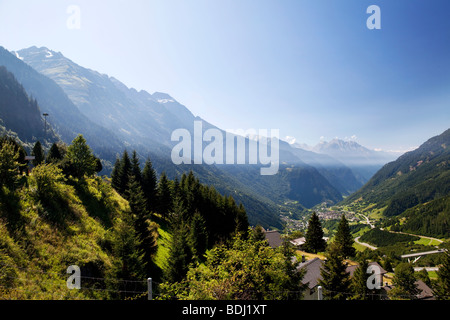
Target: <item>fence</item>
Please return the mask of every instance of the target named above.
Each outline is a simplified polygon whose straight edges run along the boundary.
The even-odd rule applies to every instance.
[[[0,299],[14,299],[26,297],[26,299],[34,299],[44,295],[46,299],[58,300],[57,299],[85,298],[94,299],[128,299],[133,300],[138,299],[143,300],[162,299],[170,299],[175,300],[179,297],[173,296],[161,295],[159,287],[162,283],[157,282],[150,278],[144,280],[108,278],[87,276],[79,275],[80,287],[74,290],[69,290],[68,283],[69,274],[25,268],[21,268],[16,266],[0,263]],[[304,293],[303,291],[272,291],[268,292],[264,292],[265,297],[274,300],[281,298],[295,300],[301,299]],[[12,268],[24,271],[28,274],[41,274],[41,278],[32,277],[28,278],[4,272],[6,270],[4,267]],[[369,292],[365,296],[371,300],[380,300],[387,299],[386,294]],[[326,292],[334,295],[339,294],[345,298],[350,299],[356,295],[352,292],[339,292],[327,290]],[[320,300],[327,300],[322,288],[319,285],[317,299]],[[401,295],[397,298],[408,299],[417,299],[416,295]],[[68,292],[78,292],[84,294],[81,296],[72,296]],[[54,290],[52,292],[46,291],[45,287],[49,287]],[[450,298],[450,296],[444,296],[443,298]],[[241,299],[245,299],[244,295]]]

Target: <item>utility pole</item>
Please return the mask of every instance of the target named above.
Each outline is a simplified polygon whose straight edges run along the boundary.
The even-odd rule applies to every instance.
[[[45,122],[45,135],[47,132],[46,125],[47,121],[46,123],[46,117],[50,114],[46,113],[43,113],[44,118]]]
[[[148,278],[147,280],[148,288],[148,300],[152,300],[153,296],[152,283],[152,278]]]

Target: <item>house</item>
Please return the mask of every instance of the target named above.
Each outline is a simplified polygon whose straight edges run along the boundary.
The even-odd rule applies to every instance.
[[[294,239],[289,242],[294,245],[297,249],[301,250],[303,246],[306,242],[306,241],[305,237],[299,237],[301,238]]]
[[[436,298],[434,297],[432,289],[424,282],[421,280],[417,280],[416,282],[417,288],[418,288],[420,292],[417,296],[417,299],[422,300],[435,300]]]
[[[388,272],[382,268],[377,262],[370,262],[369,265],[369,267],[376,268],[375,270],[379,271],[379,277],[380,277],[377,282],[382,286],[384,282],[384,275]],[[350,277],[353,277],[353,275],[355,271],[358,267],[360,265],[351,265],[346,268],[346,270],[349,274],[350,272]]]
[[[297,270],[303,269],[307,270],[302,280],[302,283],[308,285],[304,293],[304,300],[318,300],[318,290],[319,282],[322,278],[321,271],[325,261],[318,258],[316,258],[306,261],[302,260],[302,262],[298,265]],[[420,292],[416,297],[416,299],[423,300],[435,300],[432,289],[421,280],[417,280],[416,285]],[[389,299],[388,292],[393,289],[393,286],[386,283],[381,287],[380,298],[383,299]],[[379,284],[383,284],[383,278],[387,271],[382,268],[377,262],[370,262],[368,266],[379,268],[380,274]],[[346,271],[350,273],[350,277],[353,277],[354,273],[358,266],[359,265],[348,265]]]
[[[318,289],[317,289],[319,281],[322,279],[321,275],[321,271],[324,261],[318,258],[316,258],[300,263],[296,270],[304,269],[307,270],[302,280],[303,284],[307,285],[304,295],[303,300],[318,300]]]
[[[415,298],[421,300],[434,300],[436,299],[433,294],[432,289],[425,283],[421,280],[417,280],[415,283],[417,287],[419,290],[419,294],[417,294]],[[385,299],[389,299],[388,296],[389,291],[393,289],[394,287],[395,286],[386,284],[383,288],[382,286],[383,292],[384,290],[383,295]]]
[[[276,248],[282,245],[283,243],[283,239],[282,241],[281,235],[278,231],[274,230],[268,231],[270,230],[264,230],[266,240],[268,241],[270,247],[275,248]]]
[[[315,258],[310,260],[300,263],[297,269],[305,269],[306,272],[302,280],[302,283],[307,285],[307,289],[304,293],[304,300],[318,300],[318,286],[319,282],[322,278],[321,274],[321,270],[325,261],[318,258]],[[379,283],[383,285],[383,275],[387,273],[377,262],[370,262],[369,265],[370,266],[379,268],[380,276]],[[351,278],[359,265],[348,265],[346,270],[350,275]]]
[[[301,237],[290,241],[290,243],[294,245],[298,250],[304,250],[304,244],[306,243],[306,239],[305,237]],[[328,237],[323,237],[323,238],[327,243],[329,239]]]

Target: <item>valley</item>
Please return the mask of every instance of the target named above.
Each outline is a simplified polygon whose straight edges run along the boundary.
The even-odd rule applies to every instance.
[[[450,245],[450,129],[428,139],[417,148],[402,155],[368,149],[352,140],[331,139],[310,147],[281,140],[277,135],[266,138],[244,135],[232,134],[197,116],[167,93],[140,91],[128,87],[117,79],[79,65],[59,52],[33,46],[13,53],[0,46],[0,116],[2,185],[0,191],[0,250],[0,262],[10,274],[0,279],[6,289],[0,293],[11,298],[54,298],[46,292],[54,292],[62,298],[105,299],[142,298],[145,294],[145,275],[151,274],[158,286],[157,293],[161,299],[186,298],[252,299],[271,298],[277,289],[285,292],[279,298],[290,298],[290,294],[304,291],[293,258],[308,257],[307,264],[319,260],[324,264],[342,238],[342,227],[352,252],[337,254],[353,267],[366,260],[379,264],[390,273],[393,282],[395,270],[411,259],[417,273],[422,270],[436,279]],[[88,275],[102,280],[91,282],[102,292],[86,290],[73,294],[57,288],[64,281],[51,279],[51,273],[62,273],[68,260],[76,260]],[[320,248],[289,248],[274,250],[286,239],[306,238],[313,216],[318,224]],[[48,286],[26,285],[21,281],[8,281],[23,276],[30,260],[34,268],[45,270]],[[253,282],[236,276],[263,269],[268,273],[256,277],[274,277],[269,289],[261,282],[257,290],[252,290]],[[139,283],[139,291],[112,282],[123,277]],[[64,247],[64,241],[81,244],[72,254]],[[269,245],[269,236],[281,234],[275,245]],[[228,272],[237,280],[230,284]],[[211,287],[204,289],[201,284],[207,281]],[[48,248],[55,258],[49,262]],[[29,163],[24,158],[30,154],[33,162]],[[258,265],[267,260],[271,267]]]

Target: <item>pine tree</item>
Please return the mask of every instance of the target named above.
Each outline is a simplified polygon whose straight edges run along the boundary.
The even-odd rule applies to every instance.
[[[413,266],[409,263],[404,262],[397,265],[395,269],[395,273],[393,279],[393,284],[394,288],[389,292],[389,296],[395,299],[414,299],[416,295],[420,293],[420,288],[419,290],[416,284],[416,280]]]
[[[139,247],[142,251],[144,255],[143,257],[148,267],[150,267],[150,263],[153,256],[156,252],[157,246],[157,226],[150,221],[150,216],[147,210],[145,198],[140,185],[134,176],[131,176],[127,190],[128,196],[127,196],[133,218],[135,231],[140,241]]]
[[[72,142],[70,146],[68,147],[66,157],[71,165],[72,171],[74,176],[80,178],[85,175],[89,176],[95,174],[96,163],[95,158],[90,148],[87,144],[85,139],[80,133]]]
[[[32,152],[32,156],[36,157],[35,158],[32,162],[34,166],[37,166],[43,162],[44,162],[45,158],[45,156],[43,148],[40,142],[41,141],[37,141],[34,146]]]
[[[100,158],[96,157],[94,157],[95,159],[95,169],[94,169],[96,173],[98,173],[103,170],[103,166]]]
[[[368,300],[369,296],[369,289],[367,285],[367,280],[371,274],[366,273],[369,265],[368,261],[365,258],[359,265],[354,272],[353,276],[351,280],[351,289],[354,294],[353,299],[360,300]]]
[[[346,270],[346,266],[339,251],[335,246],[332,246],[327,254],[327,258],[325,262],[321,271],[321,275],[322,279],[319,281],[319,285],[323,287],[323,295],[325,299],[330,300],[345,300],[349,298],[350,286],[350,274]]]
[[[126,196],[128,200],[130,207],[131,211],[135,216],[139,224],[146,220],[149,216],[148,212],[146,209],[146,205],[145,198],[140,185],[136,178],[132,175],[129,180],[128,185],[126,189]]]
[[[19,166],[18,157],[19,159],[19,153],[15,150],[14,146],[11,142],[7,141],[1,145],[0,152],[0,190],[3,185],[10,189],[14,189],[16,185],[18,180]]]
[[[170,220],[172,234],[172,238],[169,250],[168,264],[164,274],[165,280],[172,283],[182,281],[186,275],[193,256],[191,247],[189,244],[189,238],[188,231],[185,224],[184,219],[186,212],[182,203],[178,197],[174,202],[174,209],[171,215]]]
[[[158,185],[157,193],[158,205],[158,211],[163,217],[167,217],[169,212],[172,210],[172,195],[169,181],[165,173],[166,172],[163,172],[160,177]]]
[[[111,177],[111,186],[117,191],[119,190],[120,186],[120,184],[119,169],[121,165],[120,160],[121,159],[117,158],[116,159],[114,166],[112,170]]]
[[[190,239],[190,243],[194,255],[201,259],[206,251],[208,247],[208,235],[204,218],[202,216],[197,210],[191,220],[189,234]]]
[[[46,163],[56,163],[62,160],[63,158],[63,157],[57,143],[55,143],[57,142],[53,143],[48,153],[46,161],[48,162]]]
[[[142,173],[142,189],[144,193],[146,200],[147,209],[150,213],[157,209],[156,206],[157,199],[156,195],[157,189],[157,180],[156,173],[149,158],[148,158],[145,163]]]
[[[142,175],[140,167],[139,158],[138,158],[136,150],[133,150],[132,154],[131,163],[131,173],[134,177],[136,181],[140,184],[141,184],[142,180]]]
[[[116,191],[123,196],[126,197],[127,193],[127,189],[130,177],[132,174],[132,167],[130,159],[127,150],[124,150],[121,160],[119,161],[119,165],[116,172],[117,172],[117,177],[113,178],[115,179],[115,183],[114,183]]]
[[[450,300],[450,255],[446,253],[444,256],[443,262],[439,269],[437,273],[438,278],[436,288],[434,292],[437,297],[437,299],[444,300]]]
[[[263,241],[266,240],[265,233],[263,228],[261,225],[257,225],[256,227],[251,230],[250,235],[250,239],[255,242],[259,241]]]
[[[356,252],[355,248],[353,246],[354,241],[350,231],[349,225],[347,220],[343,214],[337,229],[334,240],[334,244],[338,247],[343,257],[346,258],[355,256]]]
[[[112,267],[108,278],[115,279],[123,279],[141,281],[146,278],[145,270],[146,268],[146,263],[144,260],[144,254],[141,248],[141,242],[138,237],[134,228],[134,223],[132,215],[128,215],[124,214],[121,218],[118,218],[114,225],[110,238],[112,243],[112,251],[114,258]],[[108,283],[109,290],[131,291],[135,291],[135,283],[124,281],[112,281]],[[124,298],[128,296],[126,292],[124,293],[119,293],[120,296],[114,298]]]
[[[237,214],[235,220],[235,233],[237,234],[241,234],[244,238],[249,234],[247,233],[249,226],[248,218],[246,212],[246,211],[242,203],[241,202],[237,210]]]
[[[314,211],[308,223],[308,226],[305,237],[305,249],[310,252],[315,253],[323,251],[326,249],[326,242],[323,238],[324,234],[322,228],[319,218]]]
[[[282,253],[284,257],[284,261],[282,269],[284,274],[288,277],[281,278],[278,284],[287,291],[283,293],[286,297],[285,299],[301,299],[303,295],[304,290],[307,288],[307,284],[303,284],[302,281],[306,273],[306,269],[302,268],[299,271],[298,267],[300,263],[295,259],[291,258],[295,256],[295,249],[293,245],[288,241],[284,241],[282,245],[277,249]]]

